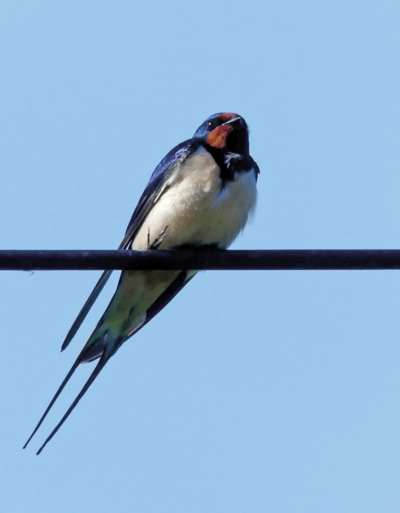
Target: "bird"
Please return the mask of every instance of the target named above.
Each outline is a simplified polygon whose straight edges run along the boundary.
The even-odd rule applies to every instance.
[[[256,205],[259,168],[249,153],[249,130],[244,118],[232,112],[223,112],[211,116],[202,123],[191,138],[177,145],[163,158],[154,171],[134,211],[119,249],[128,249],[140,251],[153,250],[178,250],[186,249],[203,250],[207,248],[227,249],[244,228]],[[108,306],[25,444],[24,449],[36,433],[62,391],[80,364],[98,360],[97,364],[81,390],[64,415],[37,452],[38,455],[58,431],[109,360],[125,342],[142,328],[170,302],[189,282],[195,276],[197,271],[129,270],[122,272],[115,292]],[[69,331],[62,345],[62,351],[69,345],[110,276],[111,271],[104,271]]]

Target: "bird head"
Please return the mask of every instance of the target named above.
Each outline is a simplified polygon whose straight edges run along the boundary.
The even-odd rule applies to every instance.
[[[194,139],[199,139],[207,145],[215,149],[245,155],[249,153],[249,137],[247,124],[242,117],[234,113],[218,113],[208,118],[196,131],[194,135]]]

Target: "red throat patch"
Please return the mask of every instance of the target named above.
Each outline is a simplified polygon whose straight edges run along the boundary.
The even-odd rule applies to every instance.
[[[218,127],[211,132],[208,136],[206,140],[209,145],[213,147],[221,149],[225,148],[228,135],[233,129],[232,125],[223,125]]]

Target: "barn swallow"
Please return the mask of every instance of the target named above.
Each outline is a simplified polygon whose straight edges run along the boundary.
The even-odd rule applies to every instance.
[[[256,202],[256,185],[259,169],[249,153],[249,137],[247,124],[241,116],[233,113],[219,113],[208,118],[196,131],[194,137],[174,147],[157,166],[135,209],[119,249],[146,250],[177,250],[185,248],[202,248],[211,247],[226,249],[243,229]],[[134,270],[122,272],[117,288],[106,310],[26,443],[25,448],[40,426],[79,364],[99,360],[91,375],[61,420],[45,441],[37,453],[39,454],[56,433],[71,413],[108,361],[127,340],[141,329],[172,300],[175,296],[195,275],[197,271],[150,271]],[[104,271],[67,335],[61,350],[66,348],[76,333],[109,278],[111,271]]]

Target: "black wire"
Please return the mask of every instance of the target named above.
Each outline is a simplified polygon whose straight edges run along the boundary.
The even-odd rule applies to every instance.
[[[0,250],[0,270],[125,270],[130,269],[153,270],[305,270],[369,270],[400,269],[400,250],[239,250],[185,250],[171,251],[149,251],[141,252],[122,250]]]

